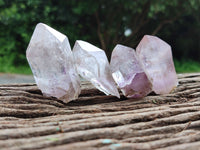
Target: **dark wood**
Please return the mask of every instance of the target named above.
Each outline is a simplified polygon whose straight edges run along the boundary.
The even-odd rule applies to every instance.
[[[83,83],[82,90],[80,98],[67,104],[57,99],[43,96],[35,84],[22,84],[0,85],[0,150],[9,149],[13,150],[24,149],[22,150],[37,149],[53,150],[72,149],[121,149],[196,149],[200,149],[200,73],[194,73],[192,74],[179,74],[179,85],[171,94],[161,95],[156,95],[152,93],[148,96],[142,99],[128,99],[122,96],[121,100],[112,96],[107,96],[97,90],[88,83]]]

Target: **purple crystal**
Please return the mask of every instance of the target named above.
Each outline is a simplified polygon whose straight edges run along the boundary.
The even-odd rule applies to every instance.
[[[36,27],[33,34],[26,52],[27,58],[30,65],[36,82],[38,86],[41,90],[44,95],[49,96],[53,96],[58,98],[66,102],[77,98],[80,93],[80,83],[79,78],[75,69],[73,57],[70,45],[67,37],[61,33],[46,25],[41,23],[39,23]]]
[[[115,96],[120,97],[116,86],[111,74],[109,63],[106,55],[105,52],[97,47],[96,47],[89,43],[84,41],[77,40],[74,46],[73,51],[74,56],[76,63],[78,73],[85,79],[89,81],[97,88],[101,91],[108,95],[110,94]]]
[[[138,58],[134,49],[121,45],[117,44],[112,53],[111,60],[110,64],[113,77],[115,81],[118,85],[124,95],[128,97],[136,98],[143,97],[150,93],[151,91],[151,84],[148,79],[143,69],[140,61]]]
[[[165,42],[157,37],[153,36],[145,35],[141,41],[140,42],[136,49],[136,53],[137,53],[139,58],[141,61],[146,74],[152,84],[152,88],[155,93],[160,94],[164,94],[169,93],[176,87],[178,83],[175,69],[173,61],[171,47]]]

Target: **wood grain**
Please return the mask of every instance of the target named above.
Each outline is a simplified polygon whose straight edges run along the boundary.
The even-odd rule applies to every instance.
[[[55,98],[51,98],[43,96],[35,84],[20,84],[0,85],[0,149],[22,150],[37,149],[53,150],[72,149],[112,149],[164,149],[200,149],[200,73],[193,73],[191,74],[178,74],[179,85],[172,93],[163,95],[156,95],[153,93],[142,99],[128,99],[122,96],[121,99],[111,96],[107,96],[93,87],[92,85],[86,82],[82,83],[82,91],[79,99],[66,104]]]

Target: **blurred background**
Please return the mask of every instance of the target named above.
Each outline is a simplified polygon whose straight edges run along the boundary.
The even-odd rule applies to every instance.
[[[96,1],[92,0],[0,0],[0,72],[27,74],[32,74],[27,62],[25,52],[32,34],[37,23],[42,22],[49,25],[59,31],[67,35],[71,44],[72,48],[76,40],[85,40],[105,50],[106,54],[110,58],[111,53],[114,46],[119,43],[135,48],[145,34],[156,35],[168,43],[172,46],[173,53],[176,69],[178,73],[185,72],[200,72],[200,0],[100,0]]]

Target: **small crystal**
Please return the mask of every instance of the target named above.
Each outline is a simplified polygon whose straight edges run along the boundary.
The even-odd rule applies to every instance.
[[[178,83],[175,69],[173,61],[171,47],[165,42],[157,37],[153,36],[145,35],[139,44],[136,49],[136,53],[137,53],[143,65],[143,67],[147,76],[151,82],[152,84],[153,91],[158,94],[164,94],[169,93],[176,87]]]
[[[116,86],[111,74],[109,63],[106,55],[105,52],[97,47],[96,47],[89,43],[84,41],[77,40],[74,46],[73,51],[74,56],[76,63],[78,73],[85,79],[89,81],[97,88],[101,91],[108,95],[110,94],[115,96],[120,97]]]
[[[72,51],[67,37],[61,33],[46,25],[40,22],[36,27],[33,34],[26,52],[27,58],[30,65],[36,82],[38,86],[41,90],[44,95],[48,96],[52,96],[60,99],[66,102],[71,101],[69,100],[77,99],[80,92],[80,83],[79,78],[75,69]]]
[[[140,61],[138,58],[134,49],[121,45],[116,45],[112,53],[111,59],[111,63],[110,64],[113,77],[115,81],[118,85],[124,95],[128,97],[136,98],[143,97],[150,93],[151,91],[151,84],[148,79],[143,69]]]

